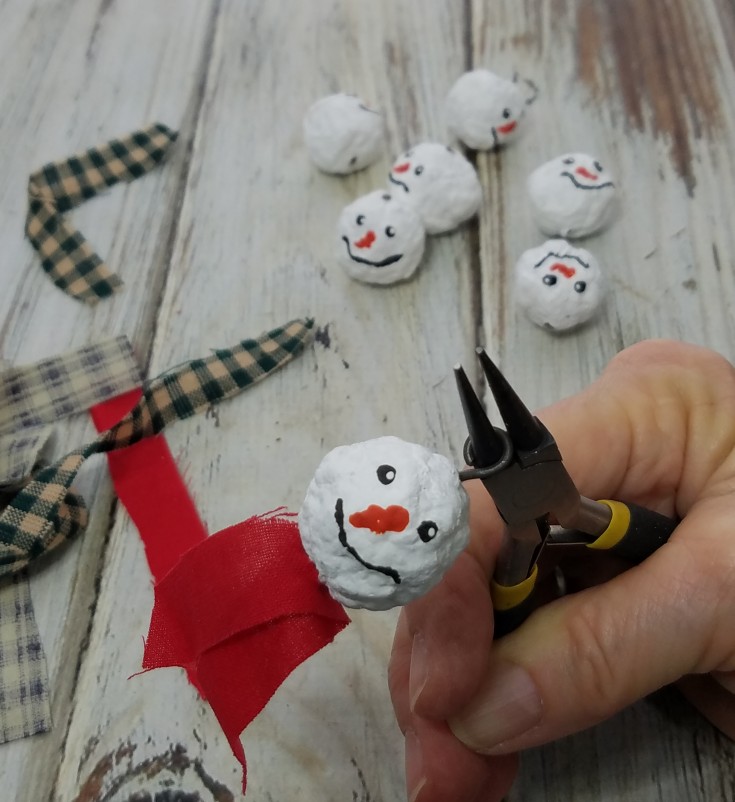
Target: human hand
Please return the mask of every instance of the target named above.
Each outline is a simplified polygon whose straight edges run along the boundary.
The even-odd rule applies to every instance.
[[[537,610],[519,629],[494,644],[489,586],[503,525],[485,489],[477,482],[469,482],[472,540],[437,588],[404,608],[398,621],[388,678],[398,723],[406,737],[406,783],[411,802],[496,802],[508,791],[517,770],[517,752],[592,726],[663,685],[679,681],[683,692],[723,731],[735,738],[735,536],[735,368],[714,352],[681,343],[650,341],[633,346],[615,357],[600,378],[583,392],[538,413],[557,441],[566,467],[583,495],[594,498],[619,498],[683,519],[668,543],[642,563],[597,586],[553,602]]]

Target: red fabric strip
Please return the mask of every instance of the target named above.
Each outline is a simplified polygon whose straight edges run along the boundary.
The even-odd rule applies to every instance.
[[[329,594],[302,547],[298,528],[293,518],[278,512],[248,519],[214,535],[193,548],[155,588],[155,601],[143,662],[144,669],[176,665],[189,667],[211,706],[243,771],[243,793],[246,786],[246,761],[239,734],[262,709],[280,685],[299,664],[331,641],[350,622],[344,610]]]
[[[163,578],[185,553],[207,537],[207,531],[187,490],[163,435],[159,434],[124,449],[107,453],[110,471],[116,492],[139,531],[153,578],[157,581]],[[101,432],[110,428],[134,407],[141,395],[141,389],[136,389],[93,407],[90,411],[97,430]]]

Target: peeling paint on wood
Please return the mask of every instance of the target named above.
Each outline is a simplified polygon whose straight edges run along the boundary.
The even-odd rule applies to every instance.
[[[575,34],[579,77],[589,88],[596,102],[609,103],[621,98],[628,125],[634,130],[650,132],[666,141],[672,163],[691,196],[696,186],[692,141],[704,136],[714,141],[723,131],[722,105],[715,74],[717,47],[701,5],[682,0],[668,0],[664,3],[638,2],[634,0],[616,0],[615,4],[601,0],[580,0],[576,6]]]
[[[190,759],[184,746],[180,744],[173,745],[163,753],[135,761],[136,745],[126,742],[110,753],[99,759],[82,784],[78,794],[72,802],[129,802],[148,799],[158,802],[165,799],[177,802],[184,802],[188,799],[204,802],[234,802],[235,794],[208,774],[201,761]],[[173,783],[180,787],[175,791],[166,788]],[[191,790],[184,790],[188,784]]]

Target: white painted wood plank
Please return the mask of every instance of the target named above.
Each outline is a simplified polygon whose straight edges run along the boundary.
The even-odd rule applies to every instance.
[[[186,129],[168,164],[138,181],[117,187],[73,212],[74,221],[126,283],[121,293],[92,310],[61,293],[43,273],[39,260],[23,234],[28,174],[48,161],[61,158],[159,119],[175,127],[186,120],[189,105],[196,103],[196,77],[207,32],[208,8],[198,2],[162,2],[152,11],[148,2],[116,3],[88,0],[73,4],[8,0],[0,8],[0,174],[0,239],[4,248],[0,264],[0,351],[5,359],[22,364],[108,336],[127,333],[144,362],[151,344],[153,325],[170,253],[167,246],[186,163]],[[53,732],[0,747],[0,772],[8,799],[46,800],[55,775],[66,730],[72,690],[97,591],[95,582],[113,498],[102,459],[95,459],[77,485],[92,507],[92,521],[87,537],[32,575],[32,593],[52,679]],[[93,429],[84,416],[59,426],[59,453],[92,439]]]
[[[735,125],[732,102],[735,76],[718,8],[732,28],[732,11],[714,3],[668,3],[666,13],[646,3],[483,3],[472,3],[473,64],[510,76],[515,72],[539,86],[539,97],[529,110],[522,139],[501,152],[479,156],[477,165],[490,197],[480,229],[484,339],[521,394],[535,408],[583,388],[618,350],[640,339],[670,337],[707,345],[733,358],[733,227],[729,221],[735,204],[731,150]],[[731,770],[735,747],[693,712],[673,691],[658,695],[656,705],[645,701],[591,731],[528,753],[509,800],[553,801],[674,800],[681,802],[731,799],[735,794]],[[555,337],[529,323],[515,307],[511,273],[520,253],[545,241],[532,221],[524,182],[531,171],[547,159],[574,150],[596,154],[614,173],[623,198],[618,219],[605,231],[579,243],[599,257],[610,279],[611,291],[603,316],[585,330]]]
[[[232,0],[221,7],[187,190],[155,343],[152,367],[157,370],[299,315],[314,315],[320,328],[320,341],[295,364],[207,417],[173,427],[168,438],[211,532],[282,503],[296,510],[318,460],[333,445],[389,433],[425,443],[460,461],[462,433],[451,368],[458,359],[469,359],[473,337],[466,231],[434,240],[418,278],[405,286],[384,289],[353,284],[332,258],[334,228],[340,208],[356,196],[384,184],[391,154],[420,137],[442,138],[440,109],[444,91],[463,66],[461,9],[451,2],[434,2],[429,16],[424,3],[240,3]],[[395,615],[362,615],[329,647],[295,672],[244,736],[252,799],[394,799],[404,795],[402,743],[392,715],[385,677]],[[141,763],[179,744],[237,799],[240,773],[214,720],[176,669],[125,680],[138,667],[152,599],[143,558],[132,528],[125,523],[113,531],[89,652],[79,678],[78,704],[56,793],[63,799],[92,776],[102,776],[104,790],[119,782],[121,800],[141,777]],[[368,171],[345,180],[321,175],[310,165],[301,142],[301,119],[310,102],[337,89],[356,91],[387,110],[389,140],[385,160]],[[167,781],[187,793],[202,786],[192,767],[179,774],[169,770],[150,779],[149,793]],[[106,759],[129,742],[135,746],[133,765]],[[121,588],[125,590],[126,616],[118,615]]]

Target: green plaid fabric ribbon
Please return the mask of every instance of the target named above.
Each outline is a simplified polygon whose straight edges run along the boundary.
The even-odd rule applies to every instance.
[[[132,445],[145,437],[157,434],[171,421],[188,417],[207,408],[211,404],[233,396],[292,359],[310,338],[313,321],[298,319],[253,339],[243,341],[233,348],[214,351],[211,356],[183,364],[146,383],[140,401],[128,415],[94,441],[69,453],[62,459],[37,473],[16,496],[0,517],[0,575],[14,573],[27,565],[29,561],[60,544],[85,528],[87,520],[86,510],[80,498],[70,493],[70,487],[84,461],[94,454],[106,452]]]
[[[29,478],[31,471],[41,463],[50,461],[51,429],[47,424],[76,413],[83,412],[92,405],[139,386],[141,378],[128,338],[119,337],[27,366],[19,367],[0,366],[0,507],[5,506]],[[49,684],[44,653],[35,618],[29,582],[25,571],[0,581],[0,744],[51,729]]]
[[[43,268],[59,288],[81,301],[91,304],[111,295],[123,285],[121,279],[107,267],[82,234],[64,217],[64,213],[107,188],[124,181],[129,182],[147,173],[163,161],[178,134],[164,125],[157,123],[148,127],[61,161],[48,164],[30,176],[28,186],[29,205],[25,228],[26,234],[41,258]]]

